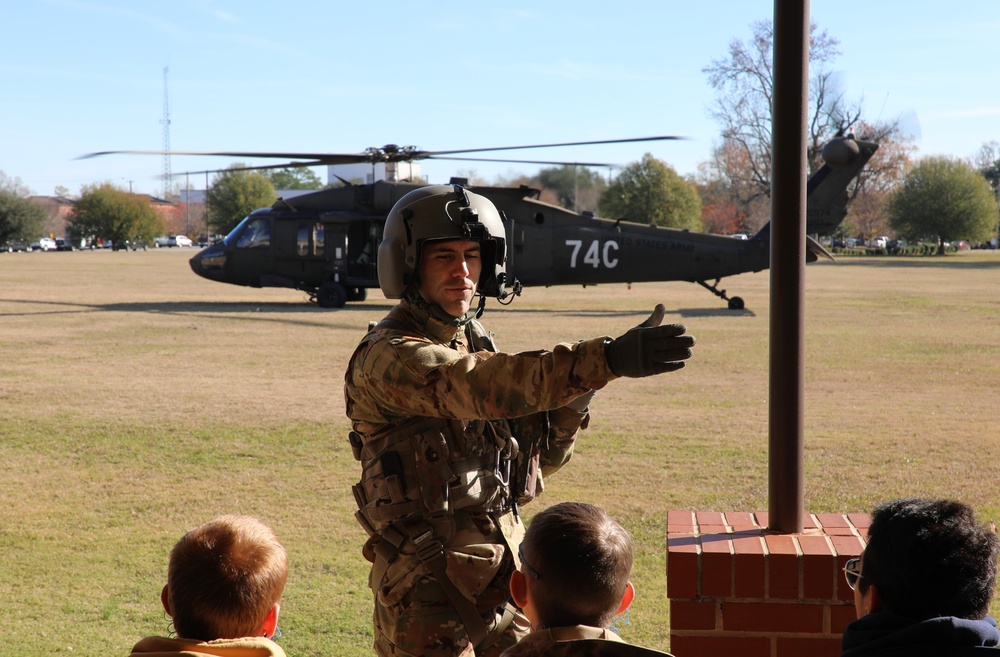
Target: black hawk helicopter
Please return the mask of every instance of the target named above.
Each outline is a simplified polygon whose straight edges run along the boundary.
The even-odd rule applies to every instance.
[[[379,288],[376,258],[387,214],[399,197],[425,184],[394,181],[396,163],[421,159],[438,159],[608,166],[603,164],[467,158],[454,155],[490,151],[672,139],[679,137],[658,137],[450,151],[427,151],[390,145],[356,154],[327,154],[176,151],[172,153],[241,157],[270,157],[294,161],[279,165],[243,167],[253,169],[384,161],[388,180],[330,188],[279,201],[246,217],[221,241],[202,250],[189,260],[193,272],[209,280],[252,287],[285,287],[304,291],[323,308],[341,308],[348,302],[365,300],[367,288]],[[515,294],[527,286],[582,285],[660,281],[684,281],[697,283],[728,303],[729,309],[742,310],[745,302],[738,296],[730,297],[717,286],[723,277],[769,268],[770,224],[745,241],[722,235],[697,233],[618,219],[605,219],[541,201],[539,190],[528,187],[469,186],[472,190],[490,199],[506,218],[509,284]],[[825,235],[836,229],[847,214],[848,187],[878,148],[877,144],[848,136],[834,139],[823,148],[824,165],[807,180],[807,234]],[[807,262],[831,256],[816,240],[807,236]],[[164,154],[160,151],[109,151],[86,156],[113,154]],[[452,178],[452,184],[466,184],[465,180]]]

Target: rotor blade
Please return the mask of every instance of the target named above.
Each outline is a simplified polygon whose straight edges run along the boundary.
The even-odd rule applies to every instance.
[[[652,137],[631,138],[606,140],[559,143],[516,146],[438,151],[417,151],[421,157],[435,157],[443,155],[492,151],[544,148],[606,144],[669,140],[684,140],[688,138],[680,136],[656,136]]]
[[[105,155],[135,154],[140,155],[186,155],[249,158],[266,158],[290,160],[311,160],[314,164],[298,166],[408,161],[432,158],[445,159],[441,156],[483,152],[592,145],[688,139],[680,136],[656,136],[647,137],[514,146],[434,151],[423,151],[411,146],[400,147],[390,144],[376,148],[370,148],[361,153],[343,154],[226,151],[183,151],[121,150],[96,152],[83,155],[75,159],[87,159]],[[563,164],[558,162],[538,162],[540,164]],[[523,163],[537,163],[527,160]],[[605,166],[596,163],[592,166]],[[514,159],[509,162],[520,162]],[[506,160],[491,160],[501,162]]]
[[[141,150],[122,150],[120,151],[105,151],[86,154],[75,159],[87,159],[104,155],[127,154],[152,155],[187,155],[233,157],[246,158],[269,158],[295,160],[314,160],[309,165],[294,165],[298,166],[315,166],[329,164],[347,164],[372,161],[371,155],[367,153],[351,154],[280,153],[270,152],[234,152],[212,151],[163,151]]]
[[[578,162],[546,161],[532,160],[480,158],[427,156],[425,159],[456,161],[500,162],[501,163],[519,163],[568,166],[573,165],[592,167],[611,167],[622,168],[621,164]]]
[[[184,175],[189,175],[213,173],[220,173],[230,171],[243,171],[273,169],[290,168],[317,166],[323,166],[325,163],[317,162],[286,162],[286,163],[266,165],[231,167],[223,169],[217,169],[197,171],[188,171],[173,173],[170,175],[173,177]]]

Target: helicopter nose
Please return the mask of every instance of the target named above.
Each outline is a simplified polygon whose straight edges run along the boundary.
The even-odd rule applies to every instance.
[[[213,280],[216,280],[223,270],[226,260],[225,251],[217,246],[211,246],[194,255],[189,261],[190,266],[193,272],[199,276]]]
[[[194,273],[200,276],[204,276],[203,269],[200,259],[200,254],[196,254],[189,260],[189,264],[191,268]]]

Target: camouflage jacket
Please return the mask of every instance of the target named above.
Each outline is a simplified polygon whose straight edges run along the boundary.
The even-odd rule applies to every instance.
[[[277,643],[265,637],[249,637],[234,639],[218,639],[209,641],[151,636],[138,641],[133,648],[130,657],[285,657],[285,652]]]
[[[522,639],[516,644],[502,653],[500,657],[545,657],[554,651],[558,651],[560,643],[576,642],[585,639],[602,642],[593,644],[597,647],[603,649],[609,648],[603,642],[610,642],[625,643],[618,635],[609,629],[581,625],[573,626],[546,628],[535,630]],[[571,649],[577,649],[581,644],[575,644]],[[571,646],[562,646],[564,650]]]
[[[502,653],[500,657],[673,657],[667,653],[628,644],[611,631],[584,626],[577,626],[534,631],[519,642]]]
[[[355,455],[362,463],[362,480],[353,488],[359,507],[358,519],[370,535],[364,555],[375,564],[371,585],[384,605],[396,601],[426,570],[409,557],[416,552],[411,538],[431,532],[446,548],[449,576],[470,600],[512,559],[524,530],[512,509],[516,501],[527,502],[542,489],[542,475],[555,471],[571,458],[577,429],[586,426],[587,415],[562,407],[571,400],[616,378],[607,366],[602,338],[517,354],[495,352],[491,338],[476,321],[463,327],[434,318],[427,310],[405,299],[365,336],[351,359],[345,378],[346,409],[353,426],[351,441]],[[398,554],[387,554],[380,565],[377,548],[389,539]]]

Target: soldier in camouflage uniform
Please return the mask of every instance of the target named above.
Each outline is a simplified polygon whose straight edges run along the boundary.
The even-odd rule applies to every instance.
[[[681,369],[695,342],[680,325],[660,326],[661,305],[646,322],[616,339],[602,337],[521,354],[500,353],[478,320],[487,297],[505,297],[505,234],[501,216],[489,200],[455,185],[422,187],[403,196],[389,213],[378,257],[379,283],[387,298],[399,298],[399,304],[362,339],[347,368],[345,387],[347,415],[352,419],[351,446],[362,465],[362,477],[353,490],[359,507],[356,517],[369,535],[362,554],[373,564],[368,582],[375,595],[374,630],[376,652],[382,656],[496,656],[528,631],[525,619],[509,601],[509,581],[523,531],[517,508],[542,491],[543,479],[571,458],[576,432],[588,423],[587,407],[595,391],[619,376],[645,376]],[[469,313],[474,294],[482,295],[477,313]]]

